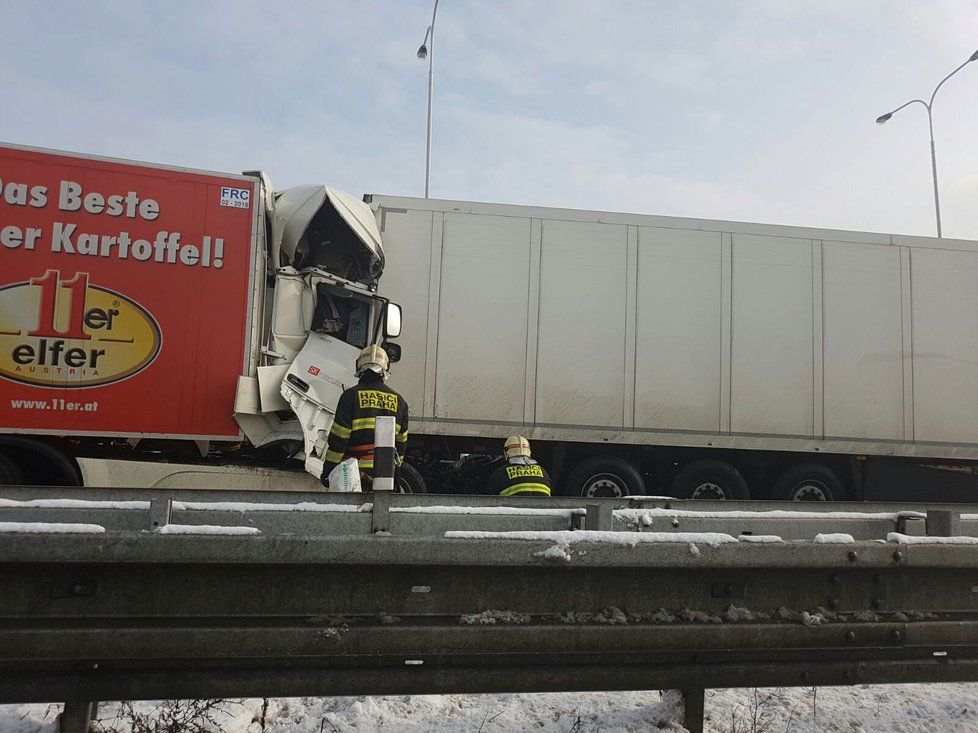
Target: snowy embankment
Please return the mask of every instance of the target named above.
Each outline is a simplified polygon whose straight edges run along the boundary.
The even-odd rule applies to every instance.
[[[325,733],[381,731],[448,733],[458,731],[530,731],[548,733],[607,733],[656,730],[681,732],[678,708],[671,692],[664,699],[657,691],[641,692],[412,696],[271,699],[265,715],[264,733]],[[817,688],[793,688],[707,691],[707,731],[713,733],[813,733],[825,731],[856,733],[963,733],[978,730],[978,684],[938,684]],[[4,733],[55,733],[54,720],[60,705],[0,705],[0,730]],[[226,702],[213,712],[214,724],[202,730],[226,733],[261,733],[262,699]],[[132,716],[154,714],[154,703],[136,703],[130,712],[113,703],[100,708],[101,731],[132,731]]]

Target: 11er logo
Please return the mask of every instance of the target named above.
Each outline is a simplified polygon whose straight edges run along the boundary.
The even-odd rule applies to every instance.
[[[28,332],[28,336],[90,340],[92,336],[84,332],[83,328],[90,316],[96,323],[107,317],[104,311],[96,309],[85,313],[86,296],[88,285],[89,273],[77,273],[69,280],[61,280],[61,271],[48,269],[42,277],[30,279],[30,285],[41,286],[41,300],[38,327]],[[68,322],[66,330],[58,331],[56,322],[57,318],[58,292],[61,287],[70,290],[71,296],[68,308]],[[90,328],[98,327],[88,323]],[[113,315],[119,315],[116,309]]]
[[[58,269],[47,269],[42,276],[0,288],[0,377],[38,386],[90,387],[122,380],[134,375],[154,361],[162,346],[162,335],[159,325],[150,313],[135,301],[119,293],[91,283],[89,273],[77,272],[65,279]]]

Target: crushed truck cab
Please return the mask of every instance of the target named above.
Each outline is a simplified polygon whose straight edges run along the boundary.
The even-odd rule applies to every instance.
[[[320,478],[323,455],[339,395],[356,382],[354,366],[358,353],[366,346],[384,341],[389,302],[375,293],[385,263],[380,231],[370,206],[341,190],[327,186],[304,185],[265,196],[271,309],[256,375],[241,376],[238,386],[238,408],[234,416],[255,446],[267,440],[282,440],[290,421],[279,417],[284,410],[294,413],[301,439],[305,470]]]

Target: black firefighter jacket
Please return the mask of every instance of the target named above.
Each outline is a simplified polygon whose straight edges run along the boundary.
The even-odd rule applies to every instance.
[[[358,385],[344,391],[337,404],[335,418],[328,437],[327,451],[324,456],[323,483],[327,481],[330,472],[346,458],[357,458],[361,472],[373,477],[374,460],[375,422],[377,417],[391,416],[396,418],[395,444],[398,464],[403,458],[408,435],[408,405],[400,394],[384,384],[382,378],[371,371],[362,376]]]

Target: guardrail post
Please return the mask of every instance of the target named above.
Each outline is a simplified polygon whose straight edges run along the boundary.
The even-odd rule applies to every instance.
[[[59,733],[89,733],[91,721],[96,718],[97,710],[97,703],[92,701],[66,701],[58,727]]]
[[[925,527],[926,535],[929,536],[950,537],[958,534],[960,522],[960,516],[959,512],[950,510],[933,510],[929,509],[926,513]]]
[[[585,530],[591,530],[608,531],[612,530],[612,508],[610,504],[590,504],[586,506],[586,511]]]
[[[896,526],[896,532],[902,534],[913,536],[919,536],[923,533],[925,520],[918,512],[900,512],[897,517]]]
[[[392,492],[388,491],[375,491],[372,496],[373,500],[372,515],[372,533],[390,532],[390,509],[392,501]]]
[[[172,499],[163,497],[153,497],[150,503],[150,529],[155,530],[167,525],[170,523],[172,510]]]
[[[689,688],[681,690],[683,700],[684,714],[684,724],[690,733],[703,733],[704,729],[705,705],[705,688]]]
[[[374,474],[372,482],[372,489],[375,493],[379,491],[392,491],[394,487],[395,458],[396,454],[395,446],[396,418],[392,417],[378,417],[375,421]]]

